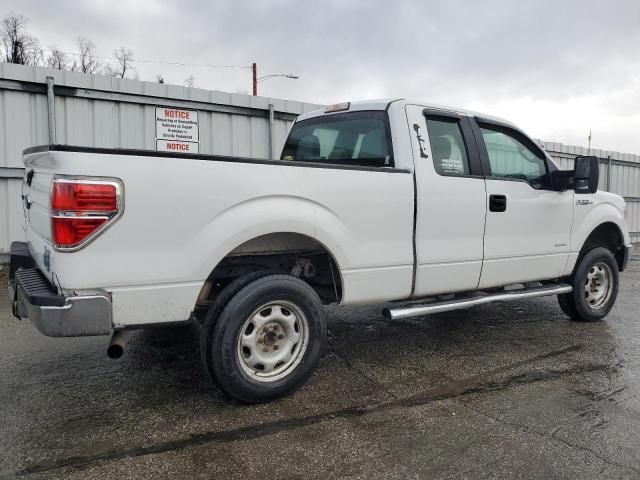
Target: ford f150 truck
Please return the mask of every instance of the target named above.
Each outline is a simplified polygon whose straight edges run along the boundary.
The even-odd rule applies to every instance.
[[[562,311],[574,321],[599,321],[612,309],[618,290],[618,272],[625,268],[631,251],[623,198],[598,190],[598,158],[576,157],[574,170],[562,171],[536,143],[510,122],[486,115],[400,99],[340,104],[299,116],[293,125],[279,161],[133,150],[50,145],[25,149],[23,195],[26,238],[12,245],[9,292],[16,317],[27,318],[47,336],[113,335],[107,351],[113,358],[121,355],[130,329],[198,321],[201,325],[201,354],[206,372],[231,396],[245,402],[265,401],[283,395],[304,382],[317,363],[327,331],[322,305],[394,302],[383,312],[391,319],[425,315],[490,302],[557,294]]]

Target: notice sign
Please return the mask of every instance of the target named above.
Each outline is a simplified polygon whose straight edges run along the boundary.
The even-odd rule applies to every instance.
[[[184,142],[180,141],[166,140],[156,139],[156,150],[161,151],[183,153],[199,153],[199,142]]]
[[[178,109],[167,107],[156,107],[155,111],[156,123],[156,150],[187,153],[198,153],[199,149],[199,136],[198,115],[198,111]]]

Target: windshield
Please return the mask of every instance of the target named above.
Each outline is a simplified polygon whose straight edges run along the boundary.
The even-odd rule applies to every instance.
[[[301,121],[294,124],[284,147],[281,160],[329,163],[383,167],[389,167],[393,166],[387,115],[385,111],[362,111],[323,116]]]

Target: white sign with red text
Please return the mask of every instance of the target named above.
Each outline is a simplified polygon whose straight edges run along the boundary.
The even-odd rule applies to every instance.
[[[156,139],[156,150],[159,151],[181,153],[192,153],[196,154],[199,153],[199,142],[186,142],[180,141],[168,140]]]
[[[198,115],[197,111],[172,108],[170,107],[156,107],[155,111],[156,123],[156,150],[183,153],[199,153],[199,136]]]

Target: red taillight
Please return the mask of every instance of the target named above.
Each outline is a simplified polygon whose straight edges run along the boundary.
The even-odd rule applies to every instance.
[[[79,244],[107,221],[107,218],[75,217],[52,217],[52,223],[53,239],[56,246],[61,247],[73,246]]]
[[[121,184],[115,180],[89,180],[55,179],[53,184],[51,200],[51,222],[53,243],[57,249],[66,250],[79,248],[106,228],[107,224],[115,220],[121,210]]]
[[[117,210],[117,191],[115,185],[111,184],[68,182],[55,181],[53,185],[51,204],[52,210],[76,211],[112,211]]]

